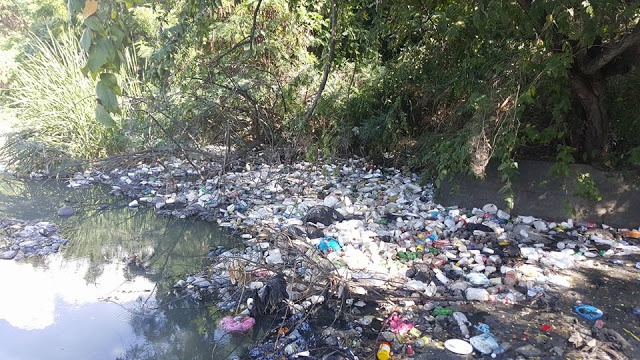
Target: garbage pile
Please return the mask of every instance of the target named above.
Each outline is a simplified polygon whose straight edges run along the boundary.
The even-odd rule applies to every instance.
[[[640,253],[640,231],[571,221],[552,222],[530,216],[513,216],[492,204],[470,209],[443,206],[433,202],[433,187],[418,185],[418,176],[393,169],[372,167],[359,158],[322,166],[304,162],[287,166],[249,165],[241,171],[200,178],[185,162],[175,158],[160,165],[138,165],[136,169],[116,170],[108,174],[76,174],[69,186],[83,186],[95,180],[110,184],[113,193],[132,197],[129,207],[152,206],[160,216],[199,217],[237,230],[245,241],[245,249],[212,249],[209,254],[210,266],[175,283],[174,292],[188,294],[198,301],[214,301],[220,310],[229,312],[219,326],[233,333],[258,332],[264,337],[249,354],[264,359],[318,357],[332,353],[349,358],[423,358],[448,352],[463,355],[563,358],[576,348],[593,356],[631,356],[640,342],[632,344],[625,339],[636,337],[607,328],[602,319],[602,310],[588,304],[574,304],[573,313],[566,323],[576,328],[572,334],[562,333],[551,323],[563,309],[562,294],[574,287],[571,271],[596,262],[633,269],[628,257]],[[517,335],[495,326],[485,313],[525,313],[529,309],[549,314],[549,321]],[[322,328],[318,319],[329,320]],[[276,283],[287,291],[276,290]],[[547,341],[554,337],[563,341]]]

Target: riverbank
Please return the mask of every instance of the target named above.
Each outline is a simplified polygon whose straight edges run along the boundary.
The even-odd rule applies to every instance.
[[[112,194],[130,197],[129,207],[150,206],[161,216],[196,217],[235,229],[246,242],[242,249],[212,249],[207,255],[211,265],[176,282],[174,291],[213,304],[230,316],[248,314],[246,298],[264,295],[276,275],[282,275],[286,281],[288,301],[277,303],[273,310],[278,314],[257,314],[258,321],[253,330],[258,341],[250,356],[268,358],[283,356],[321,358],[329,353],[351,359],[371,357],[380,342],[389,341],[396,358],[471,358],[495,353],[499,357],[569,358],[587,356],[629,358],[640,344],[632,335],[640,332],[636,315],[638,243],[638,231],[570,220],[551,222],[528,216],[512,217],[492,204],[478,204],[476,208],[443,207],[434,202],[432,188],[418,185],[418,176],[395,169],[379,169],[358,158],[325,165],[306,163],[270,166],[254,162],[222,175],[201,175],[221,173],[215,164],[183,161],[175,158],[159,164],[139,164],[134,168],[77,174],[68,183],[75,188],[100,183],[110,186]],[[471,342],[473,354],[459,356],[450,351],[452,338]],[[591,305],[602,311],[602,318],[590,320],[575,310],[581,305]]]

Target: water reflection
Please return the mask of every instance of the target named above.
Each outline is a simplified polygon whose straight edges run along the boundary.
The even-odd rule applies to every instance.
[[[5,286],[0,297],[0,339],[16,339],[0,347],[0,358],[5,359],[163,359],[223,359],[247,339],[225,335],[215,329],[215,324],[221,316],[215,308],[171,295],[171,286],[186,274],[201,269],[205,260],[202,256],[211,246],[222,245],[229,247],[237,245],[236,239],[210,223],[160,218],[145,209],[131,210],[126,207],[127,199],[118,199],[107,194],[108,189],[100,187],[78,190],[69,189],[59,182],[23,182],[3,179],[0,183],[0,216],[26,220],[53,221],[61,227],[62,235],[71,240],[61,253],[42,258],[31,258],[22,262],[0,261],[0,274]],[[57,218],[56,211],[62,204],[76,208],[76,215],[66,219]],[[135,256],[137,266],[128,266],[126,261]]]

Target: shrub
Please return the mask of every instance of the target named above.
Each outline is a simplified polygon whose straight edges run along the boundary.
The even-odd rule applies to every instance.
[[[56,167],[78,160],[95,158],[119,152],[126,148],[126,143],[122,127],[122,120],[114,127],[106,127],[96,122],[94,110],[96,80],[83,76],[81,69],[86,63],[74,33],[67,30],[56,37],[50,33],[50,41],[46,42],[35,36],[30,37],[30,47],[35,50],[26,56],[17,69],[12,87],[7,91],[10,106],[15,110],[17,123],[13,133],[9,134],[6,142],[0,152],[10,165],[16,166],[22,171],[30,171],[43,169],[51,171]],[[139,92],[140,88],[135,80],[125,79],[123,93]],[[123,70],[135,74],[135,70],[128,66]],[[123,78],[133,78],[124,75]]]

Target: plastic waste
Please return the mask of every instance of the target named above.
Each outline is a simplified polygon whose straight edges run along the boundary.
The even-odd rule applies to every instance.
[[[255,319],[251,317],[245,317],[241,316],[235,317],[228,316],[221,319],[219,324],[222,329],[228,332],[235,333],[243,333],[250,329],[255,323]]]
[[[400,317],[397,313],[392,313],[389,324],[391,331],[397,334],[406,334],[414,327],[414,323],[406,321]]]
[[[491,333],[484,333],[473,337],[469,339],[470,344],[477,350],[481,353],[486,355],[491,354],[499,348],[501,347]]]
[[[473,285],[478,286],[482,286],[489,285],[490,281],[486,275],[482,273],[478,272],[472,272],[466,275],[467,281],[468,281]]]
[[[509,287],[513,287],[517,281],[517,272],[514,270],[508,270],[505,275],[503,282],[505,286]]]
[[[342,249],[338,241],[334,239],[330,239],[326,238],[321,240],[317,247],[320,251],[327,252],[338,252]]]
[[[464,314],[460,312],[454,312],[452,315],[457,322],[462,334],[465,338],[469,338],[470,335],[469,332],[467,324],[470,324],[468,320]]]
[[[499,294],[495,296],[495,301],[504,303],[505,304],[515,304],[520,303],[526,300],[526,296],[523,294],[515,290],[511,289],[510,289],[508,293]]]
[[[386,360],[390,359],[391,351],[391,346],[389,342],[381,342],[378,347],[377,354],[377,359],[380,360]]]
[[[450,339],[445,341],[444,346],[450,351],[454,353],[464,355],[469,354],[473,352],[473,346],[469,342],[459,339]]]
[[[436,277],[443,285],[447,285],[450,281],[444,273],[438,269],[435,269],[434,271],[436,275]]]
[[[490,328],[487,324],[481,323],[477,324],[479,325],[474,325],[474,329],[475,328],[484,333],[490,333]]]
[[[593,306],[589,305],[576,305],[573,310],[584,318],[590,320],[596,320],[603,316],[603,312],[599,309]]]
[[[491,357],[494,358],[495,358],[500,354],[504,353],[507,350],[503,347],[501,346],[497,346],[499,347],[495,348],[491,354]]]
[[[436,316],[441,315],[449,315],[453,314],[453,310],[452,309],[444,308],[437,308],[433,310],[432,314]]]
[[[540,294],[540,295],[544,294],[544,288],[540,286],[535,286],[528,289],[527,294],[527,296],[532,298]]]
[[[474,301],[472,300],[479,301],[487,301],[490,299],[490,295],[486,289],[474,288],[467,288],[465,291],[465,296],[467,300]]]
[[[407,345],[406,351],[406,355],[410,356],[414,356],[415,354],[415,352],[412,346],[412,345],[408,344],[410,345]]]

